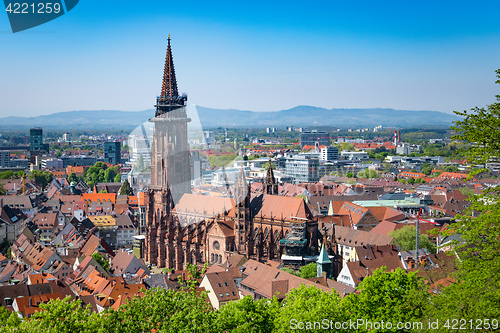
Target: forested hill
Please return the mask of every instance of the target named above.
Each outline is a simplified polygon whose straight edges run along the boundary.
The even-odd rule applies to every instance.
[[[460,118],[452,114],[434,111],[409,111],[389,109],[327,109],[310,106],[299,106],[287,110],[263,112],[245,111],[230,109],[215,109],[198,106],[191,106],[188,112],[191,118],[199,117],[201,124],[203,128],[211,128],[224,126],[244,128],[253,127],[253,128],[294,126],[299,127],[328,126],[343,128],[351,127],[356,128],[364,127],[371,128],[380,125],[387,127],[397,127],[401,128],[410,127],[441,126],[447,127]],[[0,129],[25,129],[36,126],[51,129],[76,130],[81,129],[120,129],[127,130],[132,129],[154,116],[154,110],[134,111],[101,110],[97,111],[70,111],[32,117],[23,117],[15,116],[0,118]]]

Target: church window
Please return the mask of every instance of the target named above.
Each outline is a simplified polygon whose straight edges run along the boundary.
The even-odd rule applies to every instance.
[[[213,249],[218,250],[220,249],[220,245],[218,241],[214,241],[213,244]]]

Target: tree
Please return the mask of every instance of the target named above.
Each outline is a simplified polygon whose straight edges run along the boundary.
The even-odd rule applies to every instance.
[[[254,301],[250,296],[246,296],[242,299],[237,301],[231,302],[220,309],[217,314],[217,330],[220,332],[231,332],[236,333],[259,332],[264,333],[274,331],[274,321],[279,310],[279,302],[275,299],[269,302],[269,301],[265,299]]]
[[[300,277],[306,279],[314,277],[318,276],[317,275],[317,264],[314,262],[312,262],[300,268]]]
[[[421,178],[417,178],[415,181],[415,183],[420,184],[426,183],[426,182],[425,180]]]
[[[452,165],[448,165],[450,166],[446,166],[444,169],[445,172],[459,172],[459,170],[456,166]]]
[[[429,163],[425,163],[422,165],[421,172],[424,174],[428,176],[431,175],[433,168],[433,166]]]
[[[121,182],[121,174],[117,174],[114,179],[113,182]]]
[[[369,179],[373,178],[377,178],[379,177],[379,173],[377,171],[370,169],[365,169],[361,171],[360,171],[357,176],[359,178]]]
[[[6,190],[4,188],[3,183],[0,183],[0,195],[4,195],[6,194]]]
[[[464,187],[459,188],[459,190],[463,195],[470,196],[475,194],[474,190],[469,187],[466,186],[462,186]]]
[[[478,318],[500,318],[500,307],[496,306],[500,303],[500,243],[498,239],[500,232],[500,205],[498,188],[493,188],[484,189],[481,195],[470,195],[468,199],[470,205],[465,214],[455,216],[456,223],[450,226],[450,232],[461,235],[462,244],[456,244],[455,248],[460,258],[458,265],[458,271],[455,277],[456,281],[444,289],[442,294],[433,303],[434,307],[430,311],[430,316],[435,318],[439,317],[443,318],[452,314],[454,318],[462,318],[466,320],[474,320]],[[489,105],[485,108],[475,108],[470,111],[454,112],[464,119],[457,121],[452,128],[456,133],[451,139],[468,144],[468,146],[460,149],[470,165],[484,165],[489,162],[498,161],[500,154],[500,95],[496,95],[497,102]],[[476,175],[487,169],[486,168],[472,169],[470,175]],[[500,70],[497,70],[497,84],[500,84]],[[443,310],[438,314],[433,312],[438,308]]]
[[[94,258],[101,266],[107,270],[109,270],[110,266],[109,262],[100,254],[100,253],[96,252],[92,254],[92,258]]]
[[[73,171],[68,177],[68,182],[76,182],[76,184],[79,180],[75,173]]]
[[[137,172],[143,172],[144,170],[144,161],[143,156],[144,155],[140,154],[137,162]]]
[[[9,170],[5,170],[7,171],[0,172],[0,179],[11,179],[13,176],[14,175],[13,171]]]
[[[385,267],[383,267],[374,271],[372,275],[365,277],[357,289],[360,290],[360,294],[354,293],[350,294],[345,297],[342,302],[342,307],[351,312],[353,321],[360,319],[370,322],[379,322],[392,323],[392,329],[386,330],[368,330],[371,332],[377,331],[396,332],[409,332],[405,329],[397,330],[396,326],[398,322],[418,322],[422,321],[428,300],[430,296],[424,287],[423,282],[415,272],[408,273],[399,268],[392,272],[386,272]],[[367,327],[358,327],[357,332],[365,332]]]
[[[300,271],[296,271],[288,267],[284,267],[280,269],[285,272],[293,275],[300,276]]]
[[[326,330],[321,328],[322,319],[327,319],[327,323],[349,321],[349,316],[348,311],[344,310],[340,305],[341,301],[338,292],[334,290],[328,293],[313,286],[309,286],[301,285],[300,287],[289,292],[274,322],[274,332],[290,332],[295,330],[299,331],[314,332],[323,332]],[[340,332],[350,332],[347,329],[334,330]],[[321,323],[314,328],[314,322]],[[303,322],[303,327],[299,326]]]
[[[349,172],[346,174],[346,177],[350,178],[354,178],[355,175],[353,174],[355,173]]]
[[[130,185],[130,184],[126,178],[125,180],[122,186],[121,186],[119,194],[122,195],[133,196],[134,194],[134,192]]]
[[[388,234],[393,237],[394,237],[401,247],[401,250],[406,251],[415,249],[416,237],[416,231],[415,226],[406,226],[402,228],[394,231]],[[424,248],[430,253],[436,253],[436,245],[430,239],[428,235],[421,233],[419,239],[419,248]]]
[[[408,184],[414,184],[415,182],[415,178],[413,177],[411,177],[407,180]]]
[[[54,178],[53,174],[49,171],[42,171],[44,172],[39,171],[35,171],[31,173],[30,178],[35,179],[35,180],[41,187],[43,191],[45,188]]]
[[[212,310],[210,305],[206,302],[207,292],[201,292],[199,296],[195,289],[181,290],[150,289],[144,293],[144,297],[136,298],[121,306],[120,311],[109,310],[101,317],[104,322],[103,324],[110,328],[105,331],[114,332],[149,332],[153,331],[170,332],[218,332],[216,321],[216,313]]]

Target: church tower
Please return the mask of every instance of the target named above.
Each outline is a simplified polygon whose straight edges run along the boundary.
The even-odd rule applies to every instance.
[[[172,217],[172,211],[176,203],[178,203],[183,194],[191,192],[190,154],[187,136],[187,123],[191,120],[187,117],[186,110],[187,95],[179,95],[177,86],[169,34],[161,93],[156,100],[156,116],[148,121],[154,123],[153,141],[151,149],[151,184],[148,193],[145,258],[148,263],[163,267],[172,268],[174,255],[173,251],[173,236],[175,232],[175,226]]]
[[[155,118],[150,119],[154,126],[153,142],[151,156],[151,189],[163,189],[170,188],[174,203],[177,203],[184,193],[191,193],[191,178],[189,157],[190,153],[187,137],[187,124],[191,120],[187,117],[186,110],[187,95],[179,95],[178,91],[169,34],[161,93],[157,98]]]
[[[272,168],[272,163],[270,158],[269,160],[269,164],[265,181],[263,185],[263,194],[276,195],[278,195],[279,191],[278,190],[278,185],[276,182]]]
[[[235,237],[235,243],[236,251],[245,253],[247,240],[252,229],[250,226],[250,189],[247,183],[244,171],[242,166],[234,191],[235,213],[235,221],[234,225]]]

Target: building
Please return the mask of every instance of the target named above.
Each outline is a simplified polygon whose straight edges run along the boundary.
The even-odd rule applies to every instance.
[[[49,145],[43,143],[43,129],[39,127],[35,128],[31,128],[30,131],[30,155],[31,157],[30,162],[35,165],[37,156],[41,156],[42,153],[50,151],[49,150]]]
[[[63,141],[70,142],[71,140],[71,133],[67,132],[68,133],[64,133],[63,136]]]
[[[331,144],[330,143],[331,138],[328,132],[322,131],[312,130],[314,131],[303,131],[300,136],[300,145],[302,149],[305,145],[308,145],[315,146],[316,142],[318,142],[320,146],[323,145],[327,146]]]
[[[203,136],[207,145],[213,145],[215,142],[214,132],[212,131],[204,131],[203,134]]]
[[[327,146],[323,148],[321,148],[320,159],[322,161],[336,161],[339,159],[338,148],[334,146]]]
[[[368,160],[369,158],[367,153],[363,151],[349,152],[351,151],[342,151],[341,154],[341,158],[344,160]]]
[[[319,160],[315,158],[307,158],[304,156],[297,156],[292,158],[287,159],[286,164],[286,174],[292,178],[292,182],[296,184],[306,182],[319,182]]]
[[[223,263],[234,253],[245,253],[247,257],[261,260],[278,258],[292,246],[300,262],[306,255],[317,255],[318,234],[317,223],[302,198],[262,194],[251,199],[250,190],[242,167],[236,182],[233,197],[219,197],[191,194],[190,184],[191,176],[187,135],[186,96],[178,93],[169,37],[161,94],[157,99],[155,118],[149,120],[155,124],[151,156],[151,185],[146,196],[146,227],[144,253],[145,262],[158,267],[181,270],[188,264]],[[291,241],[281,244],[280,241],[287,238],[292,225],[300,225],[305,235],[295,243]],[[272,171],[265,188],[275,194],[276,182],[272,180]]]
[[[10,151],[0,151],[0,168],[10,168],[11,166],[11,164]]]
[[[58,158],[50,158],[46,159],[42,159],[41,164],[42,168],[55,169],[63,169],[63,164],[64,166],[63,160]]]
[[[116,141],[112,142],[104,142],[104,161],[113,165],[116,165],[121,164],[121,142],[117,142]]]
[[[43,142],[43,129],[41,128],[31,128],[30,131],[30,152],[35,152],[48,151],[48,145],[44,145]]]

